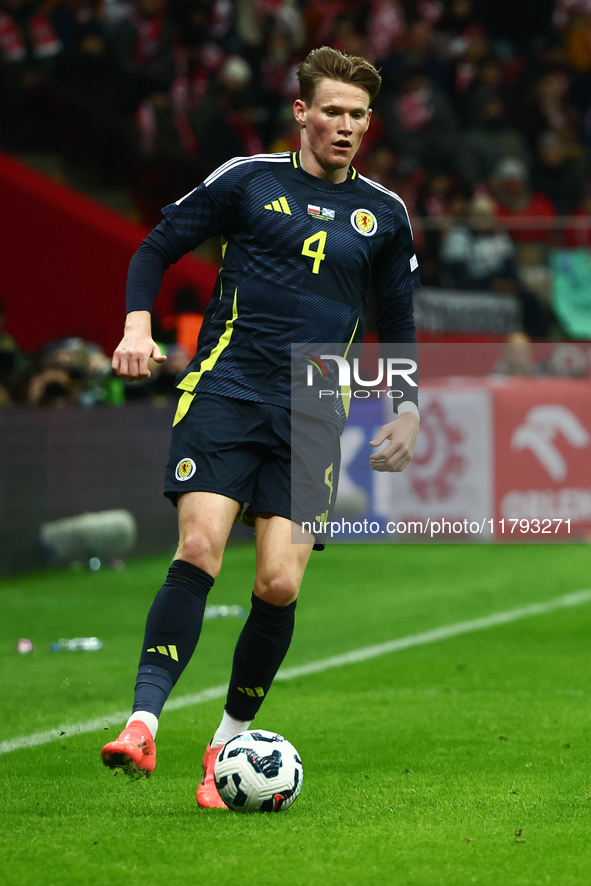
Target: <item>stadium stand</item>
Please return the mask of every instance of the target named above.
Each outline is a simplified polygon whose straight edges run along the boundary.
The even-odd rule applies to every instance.
[[[582,343],[591,338],[591,292],[588,285],[591,248],[591,0],[229,0],[0,0],[0,197],[5,216],[0,326],[0,434],[2,438],[5,500],[17,508],[4,516],[6,537],[15,540],[4,569],[24,568],[31,555],[32,523],[24,531],[25,509],[42,521],[123,504],[125,495],[104,496],[100,482],[94,485],[97,499],[85,501],[54,491],[22,494],[23,463],[40,464],[66,442],[51,446],[56,408],[134,403],[129,434],[150,423],[165,431],[176,372],[183,368],[216,274],[220,245],[209,242],[168,272],[157,305],[157,337],[168,349],[169,362],[145,384],[126,384],[112,377],[108,363],[119,332],[127,262],[147,230],[160,220],[160,208],[188,191],[231,156],[296,149],[298,136],[291,108],[297,90],[295,68],[310,49],[325,43],[374,61],[384,77],[371,125],[355,164],[359,171],[402,196],[411,215],[423,286],[415,295],[418,336],[430,349],[447,342],[554,341],[577,349],[586,371],[570,356],[558,374],[588,377],[588,351]],[[93,436],[87,411],[68,409],[72,437],[87,440]],[[146,501],[133,505],[142,546],[156,540],[141,523]],[[103,438],[96,464],[106,464],[116,450]],[[131,455],[117,462],[123,490],[125,473],[136,469]],[[168,513],[157,526],[160,540],[173,537]],[[368,340],[375,340],[371,309],[367,325]],[[438,351],[428,365],[447,365]],[[50,489],[53,467],[38,489]],[[145,495],[157,494],[146,482]]]
[[[3,120],[0,148],[49,172],[55,178],[117,207],[130,218],[151,227],[160,219],[160,207],[185,193],[223,161],[235,155],[291,148],[297,141],[290,107],[296,92],[295,68],[309,49],[326,42],[349,53],[365,55],[382,69],[383,88],[375,104],[373,124],[357,159],[359,169],[406,199],[414,224],[423,282],[430,286],[504,293],[521,302],[523,330],[533,338],[562,337],[581,325],[564,321],[564,298],[557,313],[550,293],[563,265],[552,258],[554,248],[587,248],[590,241],[589,146],[591,142],[591,18],[588,0],[531,0],[519,4],[496,0],[241,0],[0,0],[0,98]],[[505,231],[513,246],[510,274],[452,283],[445,249],[461,225],[470,234],[473,199],[490,196],[495,234]],[[7,327],[26,351],[55,339],[52,323],[43,323],[43,342],[26,342],[15,325],[8,286]],[[110,259],[113,280],[123,280],[115,252]],[[208,243],[202,253],[215,263],[218,249]]]

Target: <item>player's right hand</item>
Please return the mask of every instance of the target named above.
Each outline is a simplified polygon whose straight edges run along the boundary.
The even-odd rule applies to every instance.
[[[145,338],[137,338],[126,334],[113,354],[112,363],[113,370],[119,377],[129,381],[139,381],[150,377],[149,361],[152,360],[156,363],[163,363],[167,358],[162,353],[158,345],[151,337]]]

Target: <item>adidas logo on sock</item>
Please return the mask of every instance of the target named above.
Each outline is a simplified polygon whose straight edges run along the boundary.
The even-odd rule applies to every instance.
[[[151,652],[158,653],[171,657],[174,661],[179,661],[178,657],[177,648],[175,645],[171,645],[165,646],[160,645],[156,647],[147,648],[147,652]]]

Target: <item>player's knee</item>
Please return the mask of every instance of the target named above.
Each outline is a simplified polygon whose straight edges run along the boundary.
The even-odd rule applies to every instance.
[[[179,542],[176,558],[184,560],[200,568],[209,574],[216,578],[221,568],[223,551],[219,551],[207,534],[199,530],[195,530],[184,535]]]
[[[257,580],[254,591],[255,595],[267,602],[276,606],[285,606],[292,602],[297,598],[299,591],[299,584],[292,576],[285,574],[279,574],[267,580]]]

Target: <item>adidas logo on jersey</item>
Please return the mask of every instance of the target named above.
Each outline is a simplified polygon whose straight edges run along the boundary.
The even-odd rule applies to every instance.
[[[265,205],[265,209],[287,214],[291,215],[292,214],[288,203],[286,198],[283,196],[276,200],[272,201],[272,203]]]

